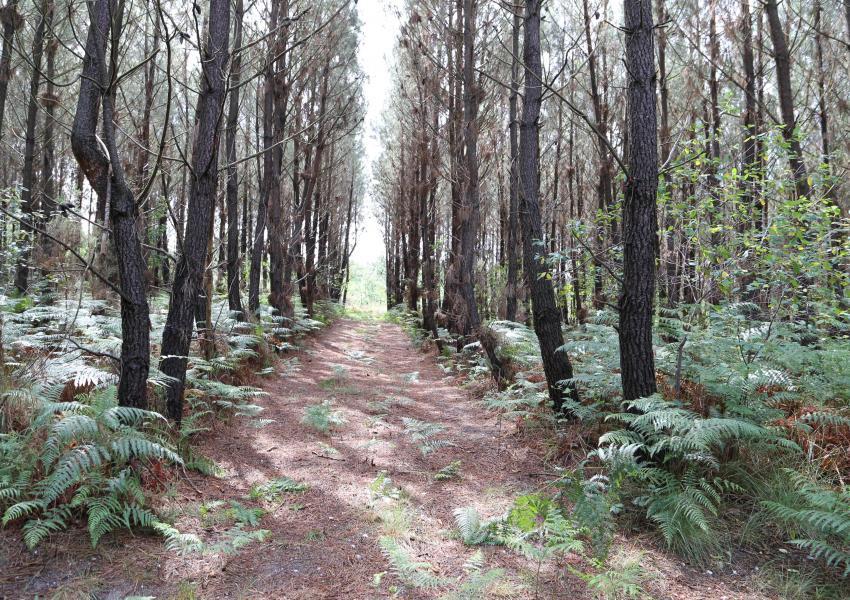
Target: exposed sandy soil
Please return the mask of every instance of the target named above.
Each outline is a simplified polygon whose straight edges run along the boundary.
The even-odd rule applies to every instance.
[[[475,550],[464,546],[454,535],[453,510],[474,505],[485,518],[502,514],[518,494],[545,487],[542,457],[516,434],[515,427],[481,411],[476,395],[465,390],[456,377],[444,375],[432,355],[414,347],[399,326],[382,322],[363,322],[345,318],[305,341],[302,348],[261,384],[269,395],[257,402],[266,408],[261,417],[275,421],[259,429],[237,419],[204,436],[199,449],[225,470],[221,478],[191,476],[191,481],[180,480],[162,499],[162,510],[171,513],[179,530],[196,533],[212,543],[233,525],[215,517],[199,518],[200,503],[233,499],[249,507],[261,506],[268,511],[257,526],[272,531],[269,541],[252,543],[239,552],[181,556],[165,550],[161,538],[112,536],[93,551],[80,529],[58,535],[33,554],[22,547],[19,530],[0,531],[0,598],[52,597],[121,598],[140,595],[161,598],[332,598],[439,597],[469,578],[462,567]],[[646,587],[656,598],[762,598],[748,588],[748,576],[712,577],[687,568],[639,539],[621,543],[628,551],[645,550],[643,562],[649,572],[658,574]],[[536,566],[501,547],[486,547],[486,568],[503,567],[505,574],[491,592],[499,598],[591,598],[582,581],[544,568],[535,587],[533,575]],[[417,560],[431,563],[434,574],[452,581],[447,587],[429,591],[406,589],[392,574],[377,542],[383,533],[404,539]],[[285,476],[309,485],[307,492],[283,495],[275,503],[248,499],[251,486]],[[452,443],[425,456],[405,429],[404,417],[440,424],[445,429],[433,438]],[[325,434],[301,422],[305,407],[330,400],[347,421]],[[383,501],[370,496],[370,485],[383,470],[407,500]],[[442,482],[434,481],[435,471],[459,459],[460,477]]]

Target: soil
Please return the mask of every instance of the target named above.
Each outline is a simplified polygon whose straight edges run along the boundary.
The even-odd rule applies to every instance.
[[[546,488],[544,446],[480,407],[480,384],[469,386],[464,379],[442,372],[432,352],[416,348],[399,325],[342,318],[307,340],[259,385],[269,394],[258,399],[264,421],[235,418],[200,437],[198,451],[221,467],[220,477],[203,477],[195,473],[174,480],[161,495],[160,508],[182,533],[195,533],[209,545],[223,541],[234,526],[227,509],[231,501],[267,511],[257,525],[244,530],[267,529],[270,539],[251,543],[236,551],[181,555],[166,549],[158,536],[111,535],[93,550],[82,527],[56,535],[32,553],[23,546],[19,529],[0,530],[0,598],[215,598],[360,599],[394,597],[433,598],[458,589],[471,578],[464,566],[477,549],[464,546],[455,533],[453,510],[472,505],[485,518],[503,515],[517,495]],[[658,549],[654,540],[640,537],[617,541],[621,552],[638,557],[650,576],[644,587],[654,598],[764,598],[755,589],[752,572],[717,575],[691,569]],[[505,572],[489,590],[489,598],[593,598],[585,583],[557,565],[539,567],[504,547],[484,546],[485,570],[499,568]],[[394,574],[378,543],[383,534],[402,540],[412,559],[432,565],[424,570],[447,581],[442,588],[430,590],[405,586]],[[305,492],[283,494],[273,499],[251,499],[251,487],[284,477],[309,485]],[[345,420],[325,433],[302,422],[306,408],[326,402]],[[427,455],[407,429],[417,424],[404,418],[440,425],[443,430],[427,439],[443,441]],[[400,491],[376,498],[373,482],[383,474],[392,481],[384,487]],[[458,476],[445,481],[434,480],[436,472],[459,460]]]

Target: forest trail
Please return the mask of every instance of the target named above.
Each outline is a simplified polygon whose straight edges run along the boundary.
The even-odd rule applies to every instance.
[[[304,343],[304,347],[261,386],[270,394],[258,402],[265,407],[262,417],[275,420],[264,428],[239,427],[214,437],[203,450],[228,473],[202,490],[207,499],[244,497],[254,485],[286,476],[309,485],[307,492],[289,495],[262,519],[262,526],[272,531],[272,547],[261,543],[247,547],[230,566],[212,564],[196,573],[201,597],[359,598],[386,597],[389,587],[397,583],[391,575],[379,575],[390,570],[377,542],[382,533],[407,539],[420,561],[432,563],[436,574],[452,579],[464,576],[463,564],[474,551],[452,537],[454,509],[474,505],[485,518],[504,513],[517,494],[541,484],[530,475],[540,463],[524,448],[504,446],[495,417],[486,414],[455,380],[441,371],[432,355],[416,350],[399,325],[343,318]],[[326,402],[345,420],[326,434],[302,422],[306,408]],[[384,472],[405,497],[400,502],[375,502],[373,482]],[[518,559],[505,549],[488,549],[488,567],[514,567]],[[442,426],[443,430],[417,443],[409,428],[418,424],[405,419]],[[455,461],[460,461],[459,477],[436,482],[434,473]],[[181,559],[165,570],[169,579],[186,576],[186,561]],[[425,456],[418,445],[435,440],[437,449]],[[507,596],[523,595],[516,590],[506,589]]]

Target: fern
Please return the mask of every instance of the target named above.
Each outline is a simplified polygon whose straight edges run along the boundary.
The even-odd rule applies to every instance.
[[[304,414],[301,420],[302,423],[322,433],[327,433],[333,428],[341,426],[347,422],[343,414],[339,411],[333,410],[332,404],[328,399],[320,403],[309,406],[304,409]]]
[[[472,507],[463,507],[454,510],[454,515],[455,523],[459,533],[461,541],[468,546],[474,546],[486,543],[490,535],[490,525],[482,520],[477,510]]]
[[[468,576],[453,591],[441,596],[442,600],[476,600],[487,597],[487,591],[505,575],[504,569],[496,569],[484,570],[485,558],[482,550],[478,550],[464,562],[464,570]]]
[[[13,504],[4,510],[4,524],[25,519],[23,526],[24,541],[31,546],[38,544],[51,534],[68,527],[75,512],[86,515],[91,543],[96,546],[107,533],[120,528],[151,528],[155,520],[154,514],[145,506],[146,498],[139,479],[139,472],[153,462],[182,463],[182,459],[149,424],[163,421],[157,413],[126,407],[118,407],[114,385],[95,389],[73,402],[57,402],[58,397],[52,387],[36,391],[45,401],[29,427],[22,435],[5,438],[0,448],[3,457],[13,458],[0,467],[0,501]],[[40,439],[45,439],[38,452],[20,451]]]
[[[792,533],[798,534],[789,542],[807,551],[813,558],[821,560],[830,568],[836,571],[843,577],[850,575],[850,492],[829,489],[807,479],[793,470],[785,470],[786,475],[792,484],[792,495],[786,502],[766,501],[762,503],[768,512],[793,529]]]
[[[271,538],[271,531],[263,529],[248,531],[244,530],[242,524],[238,524],[224,533],[222,540],[215,544],[209,547],[206,551],[210,553],[234,554],[251,543],[264,542]]]
[[[307,484],[301,483],[287,477],[274,479],[262,484],[256,484],[249,490],[249,497],[254,500],[262,500],[266,502],[279,502],[283,494],[293,494],[302,493],[310,489]]]
[[[447,584],[445,580],[432,573],[433,568],[431,564],[423,561],[417,561],[411,557],[412,552],[409,547],[388,536],[382,536],[379,541],[382,552],[389,562],[392,572],[404,583],[415,588],[426,589],[433,589],[441,587]]]
[[[433,476],[436,481],[447,481],[458,477],[460,473],[461,465],[462,464],[460,460],[456,460],[442,468]]]
[[[161,522],[153,523],[153,529],[165,538],[166,542],[166,548],[181,555],[185,555],[202,552],[204,548],[203,542],[197,535],[182,533],[172,526],[166,523]]]
[[[676,552],[697,563],[704,563],[719,550],[720,542],[716,532],[715,520],[722,502],[722,492],[737,488],[734,484],[720,478],[709,479],[702,475],[697,466],[691,466],[680,478],[662,469],[643,469],[638,476],[649,484],[646,495],[635,498],[636,505],[645,507],[647,517],[658,525],[668,546]]]
[[[440,449],[454,445],[451,441],[440,439],[432,439],[446,429],[441,424],[427,422],[407,417],[402,417],[402,422],[405,427],[403,433],[416,442],[419,449],[424,457]]]

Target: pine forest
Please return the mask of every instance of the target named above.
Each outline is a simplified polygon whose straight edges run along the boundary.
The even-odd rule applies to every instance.
[[[0,599],[301,599],[842,600],[850,593],[850,0],[191,0],[0,0]]]

